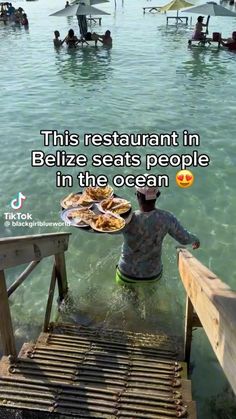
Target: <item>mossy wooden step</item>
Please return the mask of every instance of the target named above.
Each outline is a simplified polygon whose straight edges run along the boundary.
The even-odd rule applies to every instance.
[[[51,325],[50,333],[42,333],[35,343],[24,343],[17,360],[13,363],[8,357],[3,357],[0,363],[0,418],[15,418],[16,411],[21,419],[42,418],[83,418],[132,419],[136,418],[163,419],[169,419],[177,417],[196,419],[196,411],[191,392],[191,383],[187,378],[187,372],[186,365],[178,360],[180,344],[178,339],[163,335],[156,335],[78,327],[66,324]]]

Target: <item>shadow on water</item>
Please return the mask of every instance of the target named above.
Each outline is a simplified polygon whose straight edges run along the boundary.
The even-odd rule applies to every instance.
[[[74,49],[57,49],[55,57],[56,59],[56,66],[59,74],[62,78],[70,83],[72,87],[79,85],[81,82],[86,83],[97,82],[109,79],[112,71],[111,62],[111,49],[104,48],[103,46],[99,47],[91,46],[85,46]]]
[[[198,78],[210,80],[214,80],[219,76],[226,75],[228,72],[228,70],[224,64],[224,62],[220,59],[223,51],[219,50],[215,48],[211,49],[207,47],[193,47],[189,49],[189,58],[182,63],[182,70],[184,70],[185,74],[189,74],[193,78]]]
[[[177,43],[181,44],[183,40],[183,35],[191,34],[193,30],[193,29],[188,26],[184,25],[174,25],[166,26],[168,25],[158,26],[158,34],[159,34],[166,40],[172,44],[177,44]],[[187,43],[187,38],[186,40],[186,45]]]

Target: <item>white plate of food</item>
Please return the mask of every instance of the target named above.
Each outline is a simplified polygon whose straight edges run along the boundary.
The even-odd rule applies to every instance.
[[[68,195],[68,196],[61,200],[61,207],[65,209],[74,208],[78,208],[79,206],[87,208],[90,208],[93,204],[93,203],[92,199],[83,192],[80,193],[72,193]]]
[[[131,207],[131,203],[128,201],[124,199],[117,197],[115,197],[113,196],[102,201],[98,204],[97,205],[98,208],[102,213],[106,213],[108,211],[115,214],[124,214],[130,211]]]
[[[93,230],[103,233],[113,233],[117,232],[121,230],[125,227],[126,223],[124,219],[121,217],[112,213],[106,212],[107,213],[97,215],[90,221],[90,225]]]
[[[73,226],[81,228],[86,228],[90,227],[90,223],[93,218],[96,217],[96,214],[88,208],[83,208],[79,207],[77,208],[71,208],[62,212],[61,217],[62,218],[64,222],[68,223]]]
[[[113,196],[113,188],[109,185],[105,186],[107,187],[89,187],[84,190],[83,194],[89,198],[92,202],[101,202],[101,201],[110,197]]]

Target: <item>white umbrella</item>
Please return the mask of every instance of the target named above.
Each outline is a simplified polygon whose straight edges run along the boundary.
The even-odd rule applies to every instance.
[[[94,5],[102,3],[107,3],[110,1],[108,0],[83,0],[83,3],[87,5]],[[78,4],[80,3],[79,0],[73,0],[75,1],[71,1],[71,5]]]
[[[94,7],[88,5],[80,4],[82,3],[78,3],[73,5],[72,5],[58,11],[50,15],[51,16],[64,16],[68,17],[78,15],[76,16],[85,15],[108,15],[110,14]]]
[[[189,13],[196,13],[200,15],[206,15],[208,16],[207,21],[207,31],[208,29],[208,25],[210,17],[211,16],[215,16],[236,17],[236,14],[230,10],[214,2],[207,2],[207,3],[197,6],[192,7],[184,10],[184,12]]]
[[[235,13],[228,9],[214,2],[207,2],[207,3],[189,8],[184,10],[184,12],[195,13],[202,15],[200,14],[211,16],[232,16],[236,17],[236,13]]]

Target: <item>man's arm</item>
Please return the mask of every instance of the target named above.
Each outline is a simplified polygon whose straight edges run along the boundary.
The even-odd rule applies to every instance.
[[[221,38],[220,43],[221,45],[225,47],[228,47],[230,43],[227,41],[228,42],[224,42]]]
[[[181,244],[183,245],[192,244],[193,249],[195,249],[199,248],[200,244],[198,237],[188,232],[172,214],[169,214],[170,218],[170,223],[168,233],[177,241]]]

